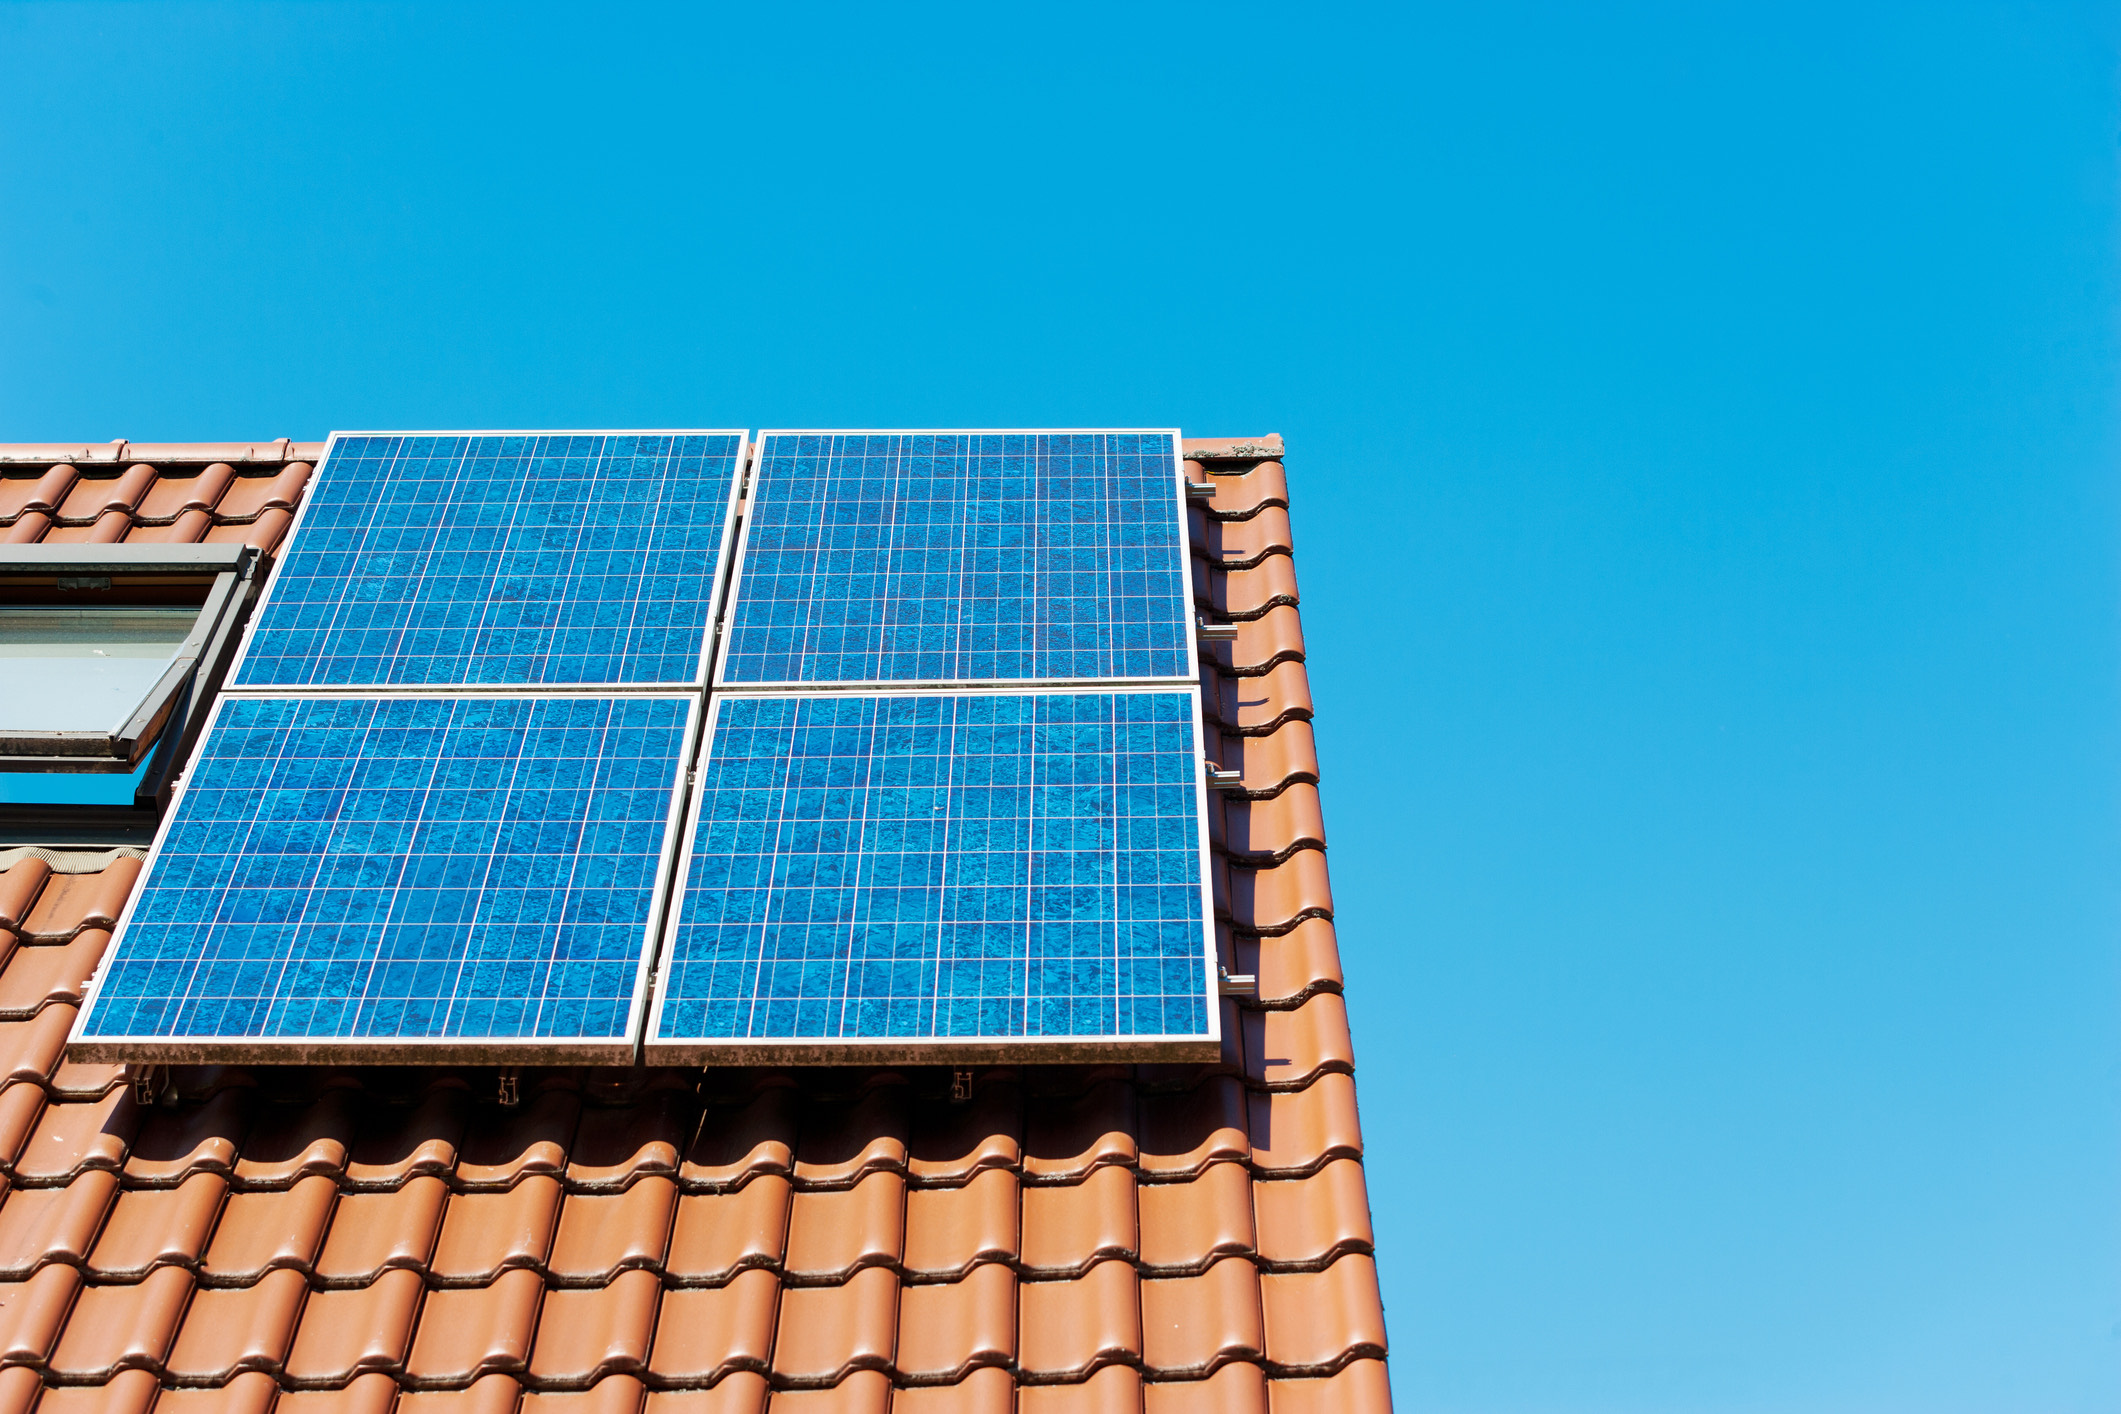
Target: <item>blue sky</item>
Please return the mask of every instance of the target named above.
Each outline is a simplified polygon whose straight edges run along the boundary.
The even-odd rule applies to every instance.
[[[2045,5],[1056,9],[222,6],[0,8],[0,438],[319,438],[335,426],[1154,425],[1289,438],[1299,566],[1399,1403],[1420,1411],[2109,1411],[2121,1402],[2121,674],[2117,674],[2117,20],[2106,7]]]

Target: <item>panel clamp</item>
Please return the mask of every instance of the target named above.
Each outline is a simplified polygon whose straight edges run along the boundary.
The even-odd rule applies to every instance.
[[[1258,980],[1256,974],[1232,974],[1225,968],[1218,967],[1220,996],[1257,1002],[1259,998]]]
[[[1238,636],[1238,625],[1233,623],[1213,624],[1197,619],[1197,630],[1199,639],[1206,643],[1227,642],[1234,643]]]
[[[498,1080],[498,1103],[503,1107],[514,1107],[520,1104],[519,1071],[512,1068],[500,1070]]]
[[[1242,793],[1245,789],[1242,770],[1221,769],[1217,763],[1209,762],[1207,769],[1207,782],[1210,787],[1219,791]]]
[[[1189,481],[1184,484],[1187,498],[1194,501],[1211,501],[1214,497],[1216,488],[1213,482],[1198,483]]]

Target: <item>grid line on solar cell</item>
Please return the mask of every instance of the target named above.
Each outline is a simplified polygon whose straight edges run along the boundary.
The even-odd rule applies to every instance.
[[[91,1004],[82,1038],[303,1039],[626,1038],[692,704],[676,697],[586,698],[224,698]]]
[[[741,434],[697,435],[342,435],[335,439],[237,667],[234,682],[242,687],[683,684],[698,682]]]
[[[749,1038],[1203,1037],[1209,1034],[1194,701],[1183,692],[928,695],[724,696],[718,700],[698,791],[686,882],[672,931],[654,1040]]]
[[[1190,677],[1189,583],[1171,432],[1089,433],[787,433],[762,435],[720,679],[731,684],[1066,681]]]

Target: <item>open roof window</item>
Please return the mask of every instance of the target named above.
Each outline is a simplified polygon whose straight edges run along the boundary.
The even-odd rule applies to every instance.
[[[238,627],[254,594],[255,549],[241,544],[41,544],[0,546],[0,837],[0,844],[31,837],[43,842],[146,843],[235,644]]]

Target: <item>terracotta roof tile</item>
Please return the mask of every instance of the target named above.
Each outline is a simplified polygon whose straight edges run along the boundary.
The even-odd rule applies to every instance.
[[[896,1390],[893,1400],[893,1414],[1013,1414],[1016,1406],[1016,1386],[1012,1373],[999,1367],[985,1366],[974,1370],[957,1382],[945,1385],[912,1386]]]
[[[661,1267],[668,1247],[677,1195],[675,1180],[669,1177],[647,1176],[617,1194],[574,1193],[565,1197],[547,1271],[557,1283],[601,1284],[623,1269]]]
[[[433,1251],[448,1191],[441,1177],[422,1175],[408,1179],[400,1189],[349,1193],[340,1197],[315,1269],[319,1279],[332,1285],[366,1286],[387,1269],[424,1269]]]
[[[762,1375],[748,1371],[739,1371],[728,1376],[710,1388],[650,1392],[645,1407],[647,1414],[763,1414],[768,1396],[768,1384]]]
[[[28,1139],[11,1165],[11,1174],[17,1183],[46,1183],[63,1182],[90,1169],[116,1170],[124,1163],[130,1145],[139,1128],[141,1113],[128,1090],[117,1090],[93,1103],[54,1104],[44,1107]]]
[[[301,1180],[291,1189],[234,1193],[227,1201],[206,1254],[202,1278],[208,1285],[248,1285],[270,1270],[289,1269],[306,1273],[314,1266],[338,1192],[332,1177],[317,1173]]]
[[[1382,1357],[1385,1352],[1385,1332],[1374,1264],[1370,1256],[1350,1253],[1319,1272],[1266,1274],[1260,1280],[1270,1367],[1291,1374],[1323,1373],[1364,1355]]]
[[[1144,1387],[1144,1414],[1268,1414],[1268,1383],[1258,1365],[1240,1362],[1221,1365],[1206,1379],[1152,1382]]]
[[[0,1203],[0,1281],[23,1281],[48,1261],[82,1265],[118,1190],[116,1175],[105,1171],[92,1171],[60,1188],[13,1188]]]
[[[295,1384],[340,1385],[358,1373],[396,1369],[403,1360],[424,1288],[418,1272],[394,1268],[364,1287],[313,1292],[303,1309],[294,1344],[285,1365],[285,1376]]]
[[[1012,1364],[1017,1346],[1016,1274],[1001,1263],[988,1263],[975,1267],[960,1281],[906,1287],[901,1298],[896,1366],[905,1379],[957,1382],[977,1366]]]
[[[1025,1187],[1022,1196],[1023,1251],[1020,1262],[1027,1275],[1078,1274],[1097,1262],[1114,1256],[1132,1260],[1139,1247],[1135,1175],[1131,1169],[1109,1164],[1091,1171],[1080,1183]]]
[[[79,1005],[89,978],[109,941],[109,932],[99,929],[85,929],[69,944],[24,946],[13,949],[0,973],[0,1020],[29,1018],[44,1006],[56,1002]]]
[[[725,1285],[712,1288],[676,1289],[664,1293],[649,1363],[659,1383],[704,1386],[739,1370],[763,1371],[769,1368],[781,1288],[777,1275],[755,1267],[740,1273]]]
[[[1011,1169],[992,1168],[981,1171],[962,1186],[912,1189],[906,1198],[906,1237],[903,1265],[910,1274],[931,1279],[946,1279],[968,1271],[976,1262],[1013,1261],[1019,1254],[1019,1179]]]
[[[48,1363],[52,1373],[62,1379],[103,1381],[118,1369],[157,1367],[168,1350],[193,1286],[193,1275],[182,1267],[162,1267],[137,1284],[87,1287],[82,1290]]]
[[[482,1376],[463,1389],[452,1388],[433,1392],[410,1392],[399,1399],[396,1407],[399,1414],[511,1414],[518,1408],[521,1386],[515,1378],[507,1374],[493,1373]]]
[[[1083,1381],[1058,1384],[1026,1385],[1019,1390],[1019,1414],[1140,1414],[1143,1409],[1143,1390],[1139,1371],[1130,1365],[1105,1365]]]
[[[268,1414],[280,1390],[273,1376],[258,1370],[236,1375],[227,1385],[215,1387],[172,1388],[163,1390],[153,1407],[159,1414]]]
[[[901,1172],[872,1171],[851,1189],[796,1192],[790,1214],[786,1270],[791,1281],[839,1281],[861,1266],[898,1263],[903,1252],[906,1184]]]
[[[1021,1366],[1026,1375],[1051,1379],[1077,1378],[1108,1362],[1138,1363],[1142,1352],[1138,1275],[1129,1261],[1115,1259],[1095,1263],[1081,1277],[1055,1281],[1028,1281],[1019,1286]]]
[[[82,1286],[81,1274],[75,1266],[54,1263],[43,1267],[25,1281],[0,1283],[0,1361],[10,1364],[24,1363],[43,1364]]]
[[[778,1267],[785,1251],[791,1196],[788,1179],[768,1173],[733,1191],[684,1194],[678,1198],[666,1269],[675,1282],[719,1285],[740,1269],[769,1265]]]
[[[634,1270],[621,1273],[606,1286],[580,1290],[554,1290],[546,1294],[529,1367],[530,1380],[542,1386],[585,1388],[611,1374],[640,1372],[645,1366],[661,1295],[660,1281],[652,1271]]]
[[[174,1379],[218,1380],[231,1370],[276,1370],[286,1356],[308,1289],[301,1272],[279,1269],[246,1288],[202,1289],[197,1293],[167,1363],[167,1373]]]
[[[418,1383],[462,1385],[491,1372],[521,1370],[525,1364],[545,1287],[539,1273],[521,1269],[504,1272],[486,1287],[430,1291],[422,1309],[406,1369],[408,1378]]]
[[[152,1267],[173,1264],[191,1268],[201,1255],[227,1190],[227,1179],[216,1173],[198,1172],[171,1189],[132,1189],[121,1193],[86,1263],[89,1274],[99,1281],[132,1281],[144,1277]]]
[[[1157,1372],[1182,1375],[1204,1373],[1230,1361],[1260,1361],[1264,1347],[1260,1303],[1260,1278],[1255,1267],[1245,1257],[1225,1257],[1199,1275],[1144,1281],[1141,1285],[1144,1362]]]
[[[1141,1262],[1145,1269],[1162,1275],[1199,1271],[1223,1256],[1252,1253],[1257,1247],[1253,1213],[1253,1181],[1243,1163],[1229,1162],[1210,1165],[1188,1181],[1143,1185],[1138,1194],[1142,1240]]]
[[[562,1192],[558,1179],[547,1175],[531,1175],[507,1191],[458,1193],[450,1197],[430,1269],[435,1279],[446,1283],[484,1285],[505,1269],[541,1266],[551,1248]]]
[[[158,1394],[158,1384],[152,1371],[134,1368],[118,1372],[105,1383],[90,1387],[60,1387],[47,1390],[37,1407],[41,1414],[125,1414],[145,1414]]]
[[[859,1369],[834,1386],[827,1388],[782,1391],[773,1397],[772,1408],[775,1414],[886,1414],[892,1395],[891,1381],[881,1373]]]
[[[772,1365],[777,1383],[837,1384],[852,1370],[888,1368],[895,1343],[900,1281],[895,1271],[869,1266],[838,1286],[790,1288],[783,1290]]]
[[[1374,1242],[1365,1183],[1360,1164],[1348,1159],[1329,1161],[1313,1175],[1298,1179],[1258,1183],[1253,1190],[1259,1228],[1259,1252],[1265,1261],[1279,1268],[1323,1266],[1346,1252],[1369,1252]]]
[[[1347,1031],[1279,441],[1188,443],[1215,495],[1191,514],[1199,584],[1210,614],[1251,615],[1203,664],[1213,760],[1240,777],[1216,796],[1214,876],[1220,960],[1259,979],[1258,1003],[1226,1001],[1224,1059],[1204,1065],[980,1067],[954,1083],[948,1070],[742,1068],[525,1072],[523,1105],[494,1104],[490,1071],[181,1068],[144,1109],[116,1067],[60,1061],[54,1043],[140,869],[128,856],[81,874],[26,856],[0,878],[0,1120],[0,1414],[38,1398],[46,1357],[75,1385],[43,1391],[44,1406],[145,1407],[161,1384],[170,1409],[317,1414],[441,1408],[774,1411],[1001,1414],[1381,1411],[1390,1407]],[[56,458],[0,446],[0,522],[11,536],[239,537],[270,545],[283,529],[318,449],[277,444],[83,448],[43,505],[30,505]]]

